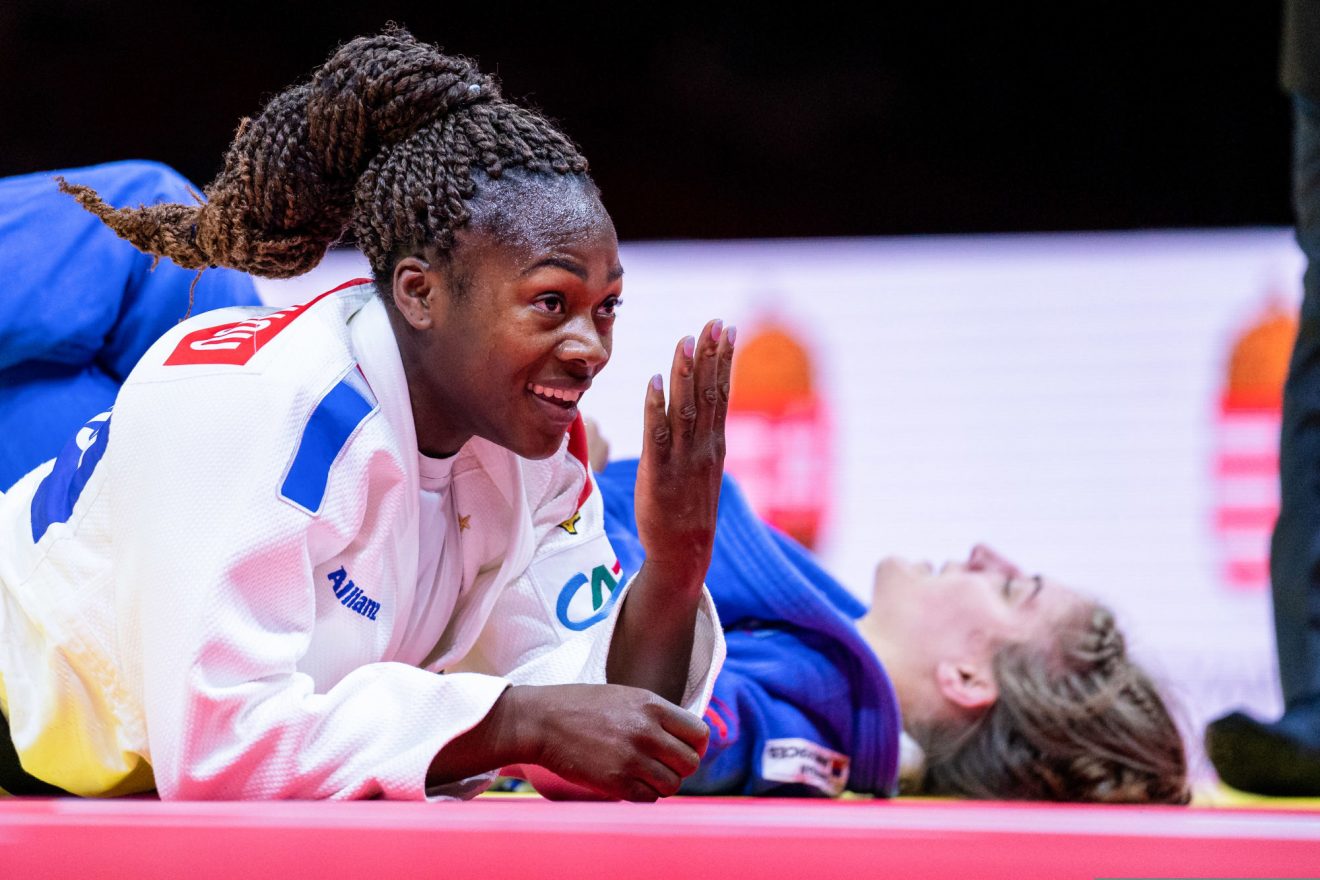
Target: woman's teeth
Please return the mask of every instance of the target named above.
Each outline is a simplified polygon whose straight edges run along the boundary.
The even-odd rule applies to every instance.
[[[581,398],[582,391],[549,388],[533,383],[528,383],[527,388],[535,394],[546,399],[573,404]]]

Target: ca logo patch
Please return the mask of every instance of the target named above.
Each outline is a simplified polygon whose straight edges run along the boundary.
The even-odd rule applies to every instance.
[[[571,535],[578,535],[577,525],[581,518],[580,513],[575,512],[570,518],[558,524],[558,527],[562,529],[567,533]]]
[[[572,630],[581,631],[607,618],[620,592],[621,565],[616,559],[611,566],[597,565],[589,573],[577,572],[567,582],[560,591],[556,605],[556,615],[563,625]]]

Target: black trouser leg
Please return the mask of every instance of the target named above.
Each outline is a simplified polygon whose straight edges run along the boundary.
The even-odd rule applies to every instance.
[[[1285,386],[1280,451],[1281,509],[1272,539],[1270,567],[1278,662],[1283,695],[1287,705],[1320,694],[1320,107],[1298,97],[1294,103],[1293,195],[1297,240],[1307,259],[1299,332]]]

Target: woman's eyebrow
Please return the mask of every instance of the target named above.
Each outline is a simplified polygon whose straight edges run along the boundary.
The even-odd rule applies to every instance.
[[[1023,602],[1024,605],[1034,600],[1043,588],[1043,579],[1041,575],[1036,574],[1031,576],[1031,578],[1034,583],[1034,588],[1030,594]]]
[[[524,269],[520,274],[525,276],[541,268],[552,267],[561,269],[575,275],[585,282],[588,276],[585,268],[573,261],[557,257],[549,257],[538,261]]]
[[[533,264],[522,271],[520,275],[525,276],[539,269],[549,267],[558,268],[571,273],[578,277],[584,282],[588,280],[588,273],[586,269],[575,261],[558,257],[547,257]],[[607,274],[606,282],[612,282],[622,277],[625,272],[620,264],[615,264]]]

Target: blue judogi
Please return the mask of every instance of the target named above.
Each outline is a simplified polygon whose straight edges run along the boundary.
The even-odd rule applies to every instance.
[[[95,188],[109,204],[131,207],[167,202],[193,202],[187,181],[167,166],[152,162],[134,161],[0,178],[0,394],[0,493],[37,465],[53,456],[90,417],[109,409],[124,378],[152,342],[184,316],[188,308],[188,291],[197,274],[162,258],[153,270],[153,258],[138,251],[57,188],[55,175]],[[222,306],[258,304],[257,294],[249,276],[225,268],[204,271],[195,289],[194,314]]]
[[[801,545],[764,523],[752,510],[734,481],[726,477],[722,487],[713,558],[706,580],[725,629],[728,651],[706,718],[711,728],[710,745],[697,772],[682,785],[682,794],[823,796],[844,790],[887,796],[896,794],[901,726],[896,696],[886,672],[853,624],[865,607],[821,567]],[[605,503],[606,531],[626,575],[636,573],[644,557],[635,522],[634,494],[637,460],[613,461],[597,479]]]

